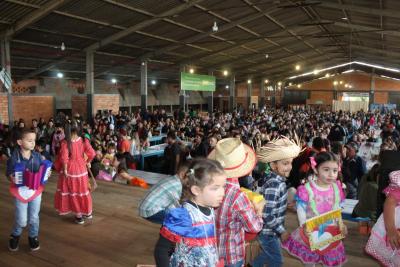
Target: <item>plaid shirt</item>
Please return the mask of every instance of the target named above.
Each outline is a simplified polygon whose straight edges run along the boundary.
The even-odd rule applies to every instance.
[[[245,232],[254,233],[258,233],[262,228],[263,222],[262,218],[258,216],[253,208],[251,203],[245,194],[240,191],[240,187],[237,178],[229,178],[226,186],[224,199],[221,205],[216,212],[216,223],[219,253],[219,257],[224,259],[225,265],[234,264],[245,258]]]
[[[182,186],[180,178],[176,175],[174,175],[163,179],[153,186],[146,195],[142,201],[139,206],[139,215],[142,217],[147,218],[163,210],[180,206],[179,201],[181,196],[182,190]]]
[[[287,205],[287,189],[285,181],[286,179],[272,172],[266,177],[266,179],[261,191],[266,201],[266,204],[263,211],[263,215],[264,225],[262,231],[263,235],[270,235],[279,236],[286,231],[284,227],[284,222]]]

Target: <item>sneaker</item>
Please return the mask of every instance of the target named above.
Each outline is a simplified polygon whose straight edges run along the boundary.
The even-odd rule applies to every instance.
[[[82,216],[85,218],[83,219],[89,219],[89,220],[93,219],[93,215],[91,214],[90,215],[86,215]]]
[[[40,249],[40,247],[38,237],[29,237],[28,240],[29,240],[29,244],[31,251],[36,251]]]
[[[84,220],[83,217],[75,217],[75,223],[80,224],[80,225],[84,224]]]
[[[9,242],[9,247],[8,245],[9,250],[13,252],[18,251],[19,247],[19,239],[20,237],[18,236],[10,235]]]

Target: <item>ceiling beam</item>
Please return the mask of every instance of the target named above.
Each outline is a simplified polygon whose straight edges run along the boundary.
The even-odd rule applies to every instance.
[[[351,45],[352,48],[363,50],[367,50],[375,53],[384,54],[388,56],[393,57],[400,58],[400,52],[397,52],[380,49],[372,47],[370,47],[363,45]],[[368,57],[368,55],[365,56]]]
[[[350,29],[354,29],[358,31],[364,31],[368,33],[384,34],[392,36],[400,37],[400,32],[396,30],[387,30],[379,28],[368,26],[352,24],[349,24],[341,22],[335,22],[334,25],[337,26]]]
[[[125,29],[104,39],[97,42],[85,48],[79,52],[91,51],[95,50],[112,42],[114,42],[134,32],[151,25],[159,21],[164,17],[168,17],[181,12],[204,0],[192,0],[194,1],[189,1],[181,5],[175,7],[161,14],[157,17],[153,18],[140,22],[140,23]],[[32,77],[37,75],[45,71],[58,64],[65,62],[71,54],[47,64],[25,75],[24,79]],[[78,55],[75,52],[74,55]]]
[[[173,50],[182,46],[183,45],[193,43],[210,36],[212,37],[218,34],[232,29],[236,27],[241,24],[250,22],[263,16],[264,13],[256,13],[256,14],[249,16],[242,17],[241,19],[224,24],[219,27],[218,32],[213,32],[211,28],[209,31],[194,35],[181,41],[182,45],[176,44],[172,44],[156,51],[143,54],[141,57],[142,59],[146,59],[158,56],[164,54],[165,52]],[[266,12],[267,13],[276,11],[276,9],[272,9]],[[197,5],[196,5],[199,9],[205,9]],[[216,16],[213,13],[212,15]]]
[[[47,15],[57,8],[71,0],[53,0],[40,7],[40,8],[30,13],[24,17],[17,21],[11,26],[2,32],[0,34],[0,39],[6,38],[10,38],[20,31],[21,31],[30,25],[34,23]]]
[[[316,8],[323,7],[334,9],[343,9],[355,12],[366,14],[370,16],[373,15],[389,17],[394,18],[400,18],[400,14],[397,10],[393,9],[392,10],[386,9],[381,9],[366,7],[358,5],[340,4],[335,3],[326,1],[321,1],[321,3]]]
[[[105,38],[89,46],[84,49],[86,51],[92,51],[116,41],[133,33],[156,23],[166,17],[170,17],[177,14],[182,12],[187,9],[203,1],[204,0],[189,0],[189,1],[173,8],[160,14],[155,17],[143,21],[133,26],[127,28],[123,30]]]
[[[284,31],[288,33],[298,40],[302,42],[302,43],[315,51],[320,54],[323,55],[323,53],[317,48],[316,48],[308,42],[306,41],[301,37],[297,35],[294,31],[287,29],[287,28],[284,24],[280,22],[270,14],[264,14],[264,18],[265,17],[272,22],[282,29],[282,31]],[[262,13],[262,10],[256,6],[248,0],[241,0],[243,1],[254,9],[258,12]],[[326,56],[328,60],[329,58],[330,60],[329,56]]]

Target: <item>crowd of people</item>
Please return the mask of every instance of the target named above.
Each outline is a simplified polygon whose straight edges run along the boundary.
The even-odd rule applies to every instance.
[[[244,266],[245,233],[256,233],[262,250],[251,264],[255,266],[283,266],[281,246],[308,266],[319,264],[326,266],[341,266],[346,260],[343,242],[337,241],[325,251],[312,251],[304,236],[302,227],[306,220],[337,209],[346,198],[359,199],[352,216],[367,218],[374,221],[383,216],[386,229],[390,234],[389,243],[394,248],[400,248],[400,237],[394,222],[395,216],[387,216],[387,209],[392,211],[397,207],[396,170],[400,170],[396,154],[392,154],[390,160],[383,160],[389,153],[397,153],[400,143],[400,113],[396,110],[384,113],[360,111],[356,113],[309,110],[265,109],[248,111],[237,110],[232,113],[217,112],[210,114],[178,111],[169,115],[163,110],[139,110],[134,113],[123,112],[113,115],[110,111],[100,112],[90,121],[85,121],[78,113],[71,117],[61,113],[47,121],[33,119],[29,128],[23,120],[15,121],[12,127],[0,123],[0,157],[7,162],[7,175],[15,186],[15,166],[20,163],[31,167],[30,172],[38,172],[43,160],[50,160],[59,174],[55,203],[56,210],[61,214],[75,213],[75,223],[82,224],[93,216],[89,178],[90,174],[99,179],[137,185],[147,188],[146,184],[129,175],[128,170],[137,168],[141,153],[149,147],[152,136],[163,134],[167,143],[160,171],[171,176],[152,187],[140,205],[139,215],[152,222],[162,224],[159,240],[155,249],[155,258],[158,266]],[[29,240],[32,251],[39,248],[38,235],[41,186],[33,199],[16,201],[17,214],[15,226],[10,238],[9,250],[17,251],[19,237],[28,220],[30,225]],[[289,235],[284,226],[286,209],[296,210],[300,227]],[[264,201],[250,201],[241,190],[240,185],[263,195]],[[348,229],[342,224],[340,231],[345,235]],[[369,252],[382,262],[386,260]],[[191,141],[189,147],[182,141]]]

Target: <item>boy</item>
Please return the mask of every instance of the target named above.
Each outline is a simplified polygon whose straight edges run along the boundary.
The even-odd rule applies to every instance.
[[[261,215],[266,201],[261,201],[258,203],[252,203],[240,189],[238,178],[247,175],[252,172],[256,163],[256,156],[252,148],[244,144],[237,138],[225,138],[216,143],[215,148],[208,156],[208,159],[212,159],[221,163],[228,178],[225,189],[225,196],[220,206],[215,213],[217,238],[218,243],[219,257],[224,260],[224,267],[242,267],[245,262],[245,232],[256,234],[262,229],[263,221]]]
[[[15,198],[15,205],[16,209],[15,216],[15,222],[9,241],[9,251],[17,251],[19,247],[19,239],[23,229],[29,221],[29,238],[28,238],[31,251],[35,251],[40,248],[38,239],[39,227],[39,214],[41,202],[43,187],[41,184],[37,190],[32,190],[25,186],[20,187],[18,188],[15,184],[15,171],[17,171],[17,166],[22,165],[24,172],[31,172],[35,173],[39,171],[40,164],[42,163],[41,155],[34,151],[35,145],[36,134],[31,130],[24,128],[17,135],[17,143],[18,145],[7,162],[6,176],[11,181],[10,192]],[[24,192],[29,193],[29,198]]]
[[[257,152],[257,156],[259,161],[267,164],[267,168],[265,177],[261,178],[261,192],[266,200],[266,204],[263,213],[264,226],[258,237],[261,248],[261,253],[253,260],[252,267],[262,267],[266,262],[269,267],[281,267],[283,264],[283,258],[281,252],[281,247],[280,240],[284,241],[289,237],[289,233],[285,230],[284,223],[285,215],[287,207],[287,198],[288,196],[286,184],[286,179],[289,175],[292,168],[292,162],[293,158],[297,157],[302,149],[294,142],[285,137],[275,140],[268,143]]]

